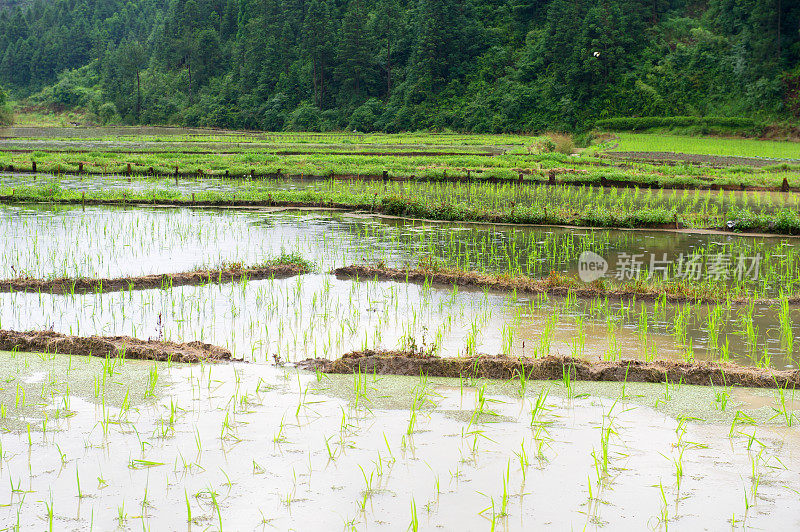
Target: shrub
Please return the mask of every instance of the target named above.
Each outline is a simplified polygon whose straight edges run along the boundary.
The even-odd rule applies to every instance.
[[[371,132],[378,129],[378,122],[384,111],[383,107],[380,101],[374,98],[371,98],[355,110],[350,117],[348,125],[348,129],[363,132]]]
[[[97,113],[103,124],[107,124],[111,122],[119,119],[118,111],[115,105],[110,102],[106,102],[99,107]]]
[[[781,77],[784,85],[785,104],[790,113],[797,117],[800,117],[800,65],[791,72],[787,72]]]
[[[14,121],[13,114],[10,108],[7,100],[7,96],[4,90],[0,86],[0,126],[5,126],[12,125]]]
[[[591,145],[595,138],[592,133],[586,132],[587,133],[582,133],[574,135],[574,141],[576,146],[580,148],[586,148]]]
[[[704,129],[713,128],[748,130],[757,130],[763,126],[751,118],[729,117],[672,116],[674,117],[619,117],[599,120],[595,122],[595,127],[600,130],[617,131],[639,131],[660,128],[665,129],[695,127]]]
[[[322,113],[318,107],[305,103],[295,109],[289,116],[285,126],[286,131],[310,131],[317,132],[321,131],[322,122],[323,120]]]
[[[572,154],[575,149],[575,144],[572,136],[568,134],[555,133],[551,133],[547,135],[553,144],[553,151],[563,154],[568,155]]]

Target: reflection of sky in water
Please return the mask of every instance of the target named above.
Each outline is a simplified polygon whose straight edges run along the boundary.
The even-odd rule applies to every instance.
[[[726,351],[731,360],[749,365],[762,362],[765,352],[774,368],[796,367],[777,328],[778,311],[767,307],[754,307],[755,346],[751,346],[742,326],[748,309],[723,310],[701,305],[668,305],[666,309],[651,303],[601,305],[596,302],[514,298],[508,294],[370,281],[343,281],[319,273],[284,280],[174,288],[168,291],[154,290],[66,296],[29,293],[0,294],[0,327],[18,330],[53,328],[66,334],[128,335],[141,338],[157,338],[162,331],[167,339],[178,341],[198,340],[227,347],[240,357],[259,362],[269,361],[275,354],[288,361],[312,357],[335,358],[347,352],[367,348],[395,349],[408,344],[410,337],[417,347],[437,345],[444,356],[480,353],[527,356],[566,355],[614,360],[621,358],[685,358],[689,352],[697,359],[720,359]],[[789,312],[795,339],[800,327],[800,308]],[[719,312],[715,327],[709,327],[709,313]],[[711,341],[710,330],[715,330],[716,346]],[[639,334],[645,325],[648,334]]]
[[[383,260],[389,265],[413,264],[430,256],[452,263],[503,272],[511,256],[523,266],[536,265],[544,276],[551,268],[574,273],[577,250],[587,248],[613,257],[615,253],[652,250],[656,253],[699,248],[720,242],[721,236],[639,231],[577,231],[555,228],[518,228],[421,223],[351,214],[204,209],[39,207],[11,206],[0,209],[0,229],[7,237],[0,269],[5,278],[24,272],[39,278],[57,275],[110,277],[184,271],[229,260],[255,264],[284,252],[297,252],[317,265],[317,274],[279,283],[251,283],[246,287],[185,287],[166,293],[154,291],[129,295],[82,296],[76,299],[30,294],[2,295],[1,328],[50,328],[67,332],[154,336],[158,313],[165,314],[168,331],[178,340],[201,339],[236,349],[240,354],[260,360],[280,351],[285,357],[334,356],[365,346],[396,348],[409,333],[419,342],[440,343],[448,356],[470,351],[527,355],[551,353],[606,357],[633,356],[684,357],[690,343],[695,357],[719,357],[725,348],[731,358],[753,364],[767,353],[776,368],[795,364],[786,355],[787,347],[777,309],[754,307],[752,326],[748,328],[745,309],[700,305],[691,307],[648,303],[621,313],[619,303],[581,302],[556,313],[559,305],[533,305],[524,296],[510,306],[508,294],[459,293],[457,302],[448,302],[449,288],[421,292],[419,287],[384,282],[371,291],[363,284],[337,281],[325,275],[332,267]],[[793,308],[783,322],[796,334],[800,318]],[[722,241],[759,244],[764,239],[725,237]],[[649,335],[644,343],[636,329],[644,318]],[[709,340],[709,331],[718,328],[716,344]],[[780,239],[764,241],[780,245]]]
[[[199,366],[157,365],[158,387],[154,398],[144,397],[156,365],[128,360],[105,379],[104,360],[87,357],[40,358],[33,354],[0,354],[3,382],[18,384],[0,388],[6,415],[2,417],[4,461],[0,479],[14,486],[21,478],[27,497],[11,495],[0,508],[0,522],[20,523],[22,529],[41,529],[46,520],[42,500],[53,506],[56,524],[70,523],[76,529],[116,530],[120,511],[131,528],[178,530],[187,527],[187,499],[197,528],[222,522],[225,530],[261,529],[266,518],[274,529],[327,530],[349,518],[372,530],[396,530],[410,520],[410,500],[414,500],[421,529],[480,530],[489,528],[484,510],[494,495],[496,508],[506,485],[508,516],[496,518],[500,529],[589,528],[600,521],[610,529],[651,529],[662,507],[661,485],[669,504],[669,517],[690,530],[707,528],[743,511],[742,490],[749,490],[753,461],[760,476],[759,499],[746,518],[749,525],[763,529],[796,528],[799,503],[792,495],[800,486],[796,431],[765,422],[776,402],[774,391],[735,391],[725,413],[714,409],[716,389],[672,385],[666,399],[664,385],[576,382],[573,389],[586,397],[567,399],[561,384],[529,382],[521,399],[518,384],[481,383],[484,415],[476,416],[479,405],[477,386],[452,380],[428,378],[426,400],[411,425],[409,407],[422,388],[420,378],[366,375],[364,393],[355,401],[352,376],[333,375],[317,380],[314,375],[257,364]],[[594,460],[606,429],[609,475],[599,488]],[[739,409],[758,420],[759,426],[736,425],[743,434],[730,436],[731,420]],[[545,385],[548,391],[536,425],[531,426],[532,406]],[[30,374],[47,373],[44,383],[24,384]],[[686,472],[677,490],[674,457]],[[754,411],[747,401],[769,399],[769,405]],[[602,502],[589,499],[589,481],[595,495],[602,494]],[[19,407],[20,389],[32,400]],[[49,416],[46,433],[41,432],[46,409]],[[212,489],[220,508],[214,506],[208,491]],[[70,417],[58,417],[68,407]]]
[[[324,268],[369,261],[394,265],[413,264],[430,260],[464,269],[497,272],[511,271],[534,276],[547,276],[551,270],[576,276],[578,269],[578,258],[583,251],[595,252],[609,262],[608,278],[631,274],[631,257],[636,255],[644,276],[653,259],[660,261],[665,257],[675,270],[675,262],[694,253],[705,254],[701,277],[705,279],[711,271],[709,262],[719,253],[731,254],[732,262],[725,271],[733,283],[737,258],[762,256],[760,278],[755,286],[769,294],[793,290],[800,277],[800,267],[794,238],[772,238],[659,231],[630,231],[435,223],[379,218],[365,214],[318,211],[282,211],[274,209],[233,209],[62,207],[21,205],[0,207],[0,229],[7,242],[0,259],[0,275],[12,276],[21,270],[39,278],[55,275],[117,276],[127,274],[165,273],[185,270],[201,264],[216,264],[223,260],[255,263],[281,253],[297,251]],[[182,181],[186,187],[229,186],[229,182]]]

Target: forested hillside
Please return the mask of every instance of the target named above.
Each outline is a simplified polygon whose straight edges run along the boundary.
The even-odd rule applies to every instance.
[[[103,120],[136,123],[168,123],[262,129],[319,129],[398,130],[430,128],[491,132],[566,129],[591,125],[595,119],[624,116],[725,115],[785,118],[800,112],[800,2],[784,0],[381,0],[37,0],[33,2],[0,2],[0,82],[13,96],[68,108],[85,108]]]

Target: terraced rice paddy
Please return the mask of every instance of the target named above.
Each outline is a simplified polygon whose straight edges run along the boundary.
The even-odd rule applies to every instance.
[[[94,285],[91,290],[9,290],[0,292],[0,329],[51,331],[75,336],[130,337],[158,342],[205,342],[231,352],[235,362],[142,361],[120,356],[82,356],[17,349],[0,354],[0,529],[51,530],[448,529],[478,530],[565,529],[792,529],[800,525],[797,413],[793,388],[756,389],[728,385],[696,386],[678,382],[590,382],[575,380],[567,365],[557,381],[535,381],[521,371],[512,380],[361,373],[339,375],[305,369],[304,359],[336,359],[350,352],[394,351],[428,360],[503,354],[507,361],[569,357],[620,365],[657,361],[724,369],[735,363],[762,373],[797,370],[800,357],[800,257],[795,236],[709,231],[570,227],[418,219],[369,207],[377,191],[488,209],[531,209],[572,201],[576,209],[602,204],[610,213],[669,207],[706,227],[723,222],[730,209],[757,209],[764,214],[798,209],[794,193],[746,191],[584,189],[572,186],[448,183],[144,178],[135,176],[48,176],[23,173],[0,176],[0,187],[16,191],[16,199],[0,205],[0,279],[57,280],[67,287],[79,280],[128,278],[127,287]],[[199,271],[243,271],[264,264],[299,264],[297,273],[266,278],[208,276],[201,284],[136,285],[140,276]],[[200,207],[201,199],[313,194],[356,198],[349,209],[230,204]],[[20,190],[49,187],[77,197],[126,197],[125,205],[100,205],[84,201],[21,201]],[[606,279],[578,285],[587,256],[607,260]],[[499,288],[520,280],[554,283],[556,294]],[[129,201],[153,193],[188,202],[158,205]],[[454,278],[495,280],[495,284],[435,282],[442,272]],[[407,272],[408,279],[380,277],[392,267]],[[372,276],[348,275],[352,265],[369,267]]]

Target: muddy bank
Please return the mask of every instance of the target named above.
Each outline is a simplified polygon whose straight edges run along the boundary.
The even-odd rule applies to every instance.
[[[488,223],[510,225],[551,225],[575,227],[601,227],[605,229],[623,228],[634,229],[680,229],[681,223],[647,223],[636,220],[627,223],[623,221],[617,225],[609,225],[606,221],[593,225],[591,220],[583,220],[565,219],[557,223],[551,223],[516,220],[509,214],[482,211],[456,219],[444,217],[436,218],[436,212],[429,212],[414,216],[405,210],[399,212],[397,203],[386,205],[382,203],[341,203],[328,200],[314,201],[295,201],[275,200],[268,198],[264,200],[237,200],[234,193],[231,200],[194,200],[195,193],[191,193],[191,199],[159,199],[127,198],[124,193],[122,199],[74,198],[57,198],[47,199],[36,197],[27,197],[15,196],[12,191],[12,195],[0,196],[0,204],[33,204],[91,206],[113,206],[130,207],[139,206],[229,208],[236,207],[249,208],[270,207],[326,209],[335,209],[348,212],[360,211],[407,219],[462,223]]]
[[[142,340],[125,336],[102,337],[98,336],[82,337],[66,335],[51,331],[34,331],[20,332],[0,329],[0,350],[5,351],[69,354],[74,355],[104,357],[121,357],[132,359],[194,363],[202,361],[232,361],[232,353],[224,348],[200,342],[177,343],[155,340]]]
[[[693,154],[673,152],[616,151],[604,152],[602,156],[613,159],[632,160],[657,163],[685,163],[722,168],[729,166],[743,166],[762,167],[783,164],[800,164],[800,159],[781,159],[739,156],[728,156]]]
[[[200,285],[212,283],[237,282],[243,279],[256,280],[272,278],[278,279],[290,277],[309,272],[308,268],[295,264],[277,264],[268,266],[251,268],[228,268],[190,271],[182,273],[113,278],[108,279],[98,278],[62,278],[46,280],[23,277],[11,279],[0,280],[0,292],[43,292],[56,294],[107,292],[124,290],[165,289],[179,286]]]
[[[240,171],[213,171],[200,168],[178,168],[168,171],[137,165],[110,171],[106,168],[93,168],[74,161],[72,170],[59,167],[0,165],[0,172],[41,175],[50,173],[56,176],[64,174],[80,176],[102,176],[109,175],[134,178],[183,179],[218,179],[274,181],[322,181],[331,180],[340,181],[487,184],[502,184],[524,186],[537,186],[546,185],[611,188],[627,188],[677,190],[711,190],[763,192],[800,192],[800,188],[794,183],[787,182],[772,186],[743,183],[719,183],[714,177],[696,176],[694,182],[664,182],[653,176],[644,176],[642,180],[610,178],[590,175],[587,171],[573,168],[553,168],[545,170],[526,168],[515,168],[511,169],[518,177],[483,176],[485,169],[452,168],[453,173],[436,176],[394,175],[389,173],[363,174],[344,173],[310,174],[279,171],[274,172]],[[654,163],[658,161],[631,159],[621,159],[623,163],[611,164],[593,160],[580,160],[570,161],[571,165],[593,166],[615,168],[627,168],[636,163]],[[776,166],[775,171],[781,171],[782,161],[773,161],[769,166]],[[789,164],[800,165],[800,161],[790,161]],[[668,161],[670,165],[677,161]],[[479,154],[490,156],[494,154]]]
[[[124,149],[114,148],[107,152],[122,155],[178,154],[195,155],[236,155],[245,154],[257,150],[279,156],[303,156],[307,155],[385,157],[429,157],[452,156],[477,156],[492,157],[504,154],[505,150],[481,151],[353,151],[298,150],[294,151],[282,150],[275,150],[274,146],[268,145],[247,145],[236,151],[224,148],[218,149],[208,149],[201,146],[195,149],[173,146],[155,145],[156,143],[150,143],[156,146],[146,149]],[[99,150],[78,147],[74,148],[67,147],[47,148],[7,148],[3,147],[2,151],[6,153],[21,154],[39,153],[78,154],[90,154]]]
[[[794,387],[800,384],[800,370],[780,371],[745,367],[732,364],[697,362],[688,363],[669,361],[642,362],[637,360],[597,361],[568,357],[550,356],[542,358],[518,358],[501,355],[495,356],[483,355],[453,358],[445,358],[408,352],[370,351],[348,353],[337,360],[308,359],[297,364],[303,369],[318,370],[326,373],[345,374],[356,373],[418,376],[424,374],[433,377],[462,377],[496,379],[510,379],[519,378],[521,372],[525,371],[525,378],[533,380],[562,380],[568,371],[572,380],[660,383],[664,382],[700,385],[755,387],[759,388]]]
[[[336,269],[331,272],[340,279],[352,279],[409,282],[417,284],[428,283],[445,287],[457,286],[508,292],[534,294],[544,294],[563,297],[571,294],[577,297],[590,299],[595,298],[652,300],[664,297],[671,302],[727,302],[727,298],[714,295],[687,285],[652,286],[627,284],[619,286],[606,282],[583,283],[576,278],[555,274],[542,278],[534,278],[523,276],[491,275],[473,272],[439,269],[398,269],[381,266],[353,265]],[[753,298],[731,298],[732,303],[749,303]],[[758,299],[757,303],[778,303],[779,299]],[[800,297],[788,297],[789,304],[800,304]]]

